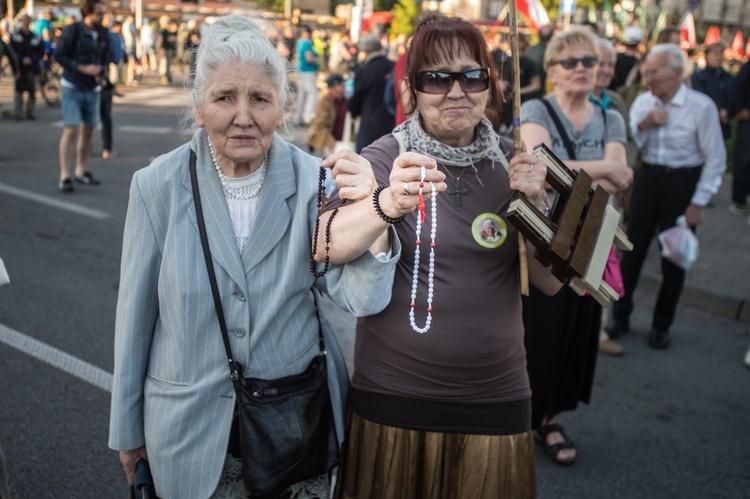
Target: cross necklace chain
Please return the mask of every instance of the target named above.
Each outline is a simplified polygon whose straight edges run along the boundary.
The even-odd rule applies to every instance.
[[[454,196],[454,209],[459,212],[462,211],[462,197],[469,194],[469,190],[463,186],[461,179],[468,167],[461,168],[461,172],[458,176],[454,176],[450,171],[447,166],[443,165],[444,170],[453,181],[453,186],[448,188],[447,194]]]

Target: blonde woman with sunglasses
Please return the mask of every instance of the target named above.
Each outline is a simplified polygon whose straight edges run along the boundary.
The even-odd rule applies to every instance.
[[[572,170],[583,169],[611,194],[623,191],[632,182],[632,170],[627,166],[626,153],[627,140],[624,120],[616,111],[603,109],[594,104],[590,96],[595,87],[599,54],[598,40],[588,28],[574,27],[554,35],[548,46],[544,62],[547,77],[554,85],[553,93],[543,100],[529,101],[522,106],[521,137],[530,148],[544,142]],[[524,303],[524,319],[528,365],[532,391],[532,425],[549,458],[557,464],[572,464],[576,458],[576,448],[555,418],[560,412],[575,410],[578,401],[589,402],[595,369],[602,309],[592,297],[580,297],[567,287],[553,297],[547,297],[534,288]]]

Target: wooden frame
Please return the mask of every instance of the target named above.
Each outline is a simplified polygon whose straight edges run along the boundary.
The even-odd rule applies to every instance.
[[[619,226],[620,214],[616,209],[608,205],[609,195],[601,186],[593,187],[593,178],[582,170],[573,173],[544,143],[534,147],[533,155],[544,160],[547,165],[547,182],[559,196],[548,217],[543,214],[522,195],[518,193],[509,206],[507,218],[537,249],[535,256],[542,263],[553,267],[552,272],[557,278],[566,283],[582,297],[588,291],[602,306],[606,306],[613,300],[619,299],[619,295],[602,279],[610,249],[613,244],[621,250],[630,251],[633,246]]]

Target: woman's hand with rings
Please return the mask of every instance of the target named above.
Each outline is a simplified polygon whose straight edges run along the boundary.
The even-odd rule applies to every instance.
[[[390,188],[382,192],[380,196],[380,206],[387,215],[395,218],[415,210],[419,203],[419,187],[421,179],[421,167],[425,166],[425,184],[422,190],[423,200],[431,198],[431,182],[435,187],[436,192],[441,192],[447,189],[445,182],[446,175],[437,168],[437,163],[433,158],[413,152],[404,152],[394,160],[389,180]]]
[[[544,188],[547,171],[547,166],[544,160],[527,153],[520,153],[511,159],[508,172],[510,180],[510,185],[511,189],[518,191],[525,195],[540,211],[544,212],[546,207],[545,201],[546,195]]]
[[[377,187],[377,183],[369,161],[350,150],[341,150],[330,155],[323,159],[321,166],[331,169],[331,173],[339,192],[339,199],[344,200],[357,201],[371,197],[374,191]]]

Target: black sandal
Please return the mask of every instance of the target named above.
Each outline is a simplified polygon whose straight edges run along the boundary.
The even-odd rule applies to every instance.
[[[568,460],[558,458],[559,451],[567,449],[575,449],[574,441],[570,441],[564,431],[562,425],[556,424],[549,424],[540,427],[534,434],[535,438],[543,445],[545,452],[551,461],[557,464],[564,465],[572,465],[575,461],[575,457]],[[549,434],[559,432],[565,441],[555,444],[548,444],[546,439]]]

